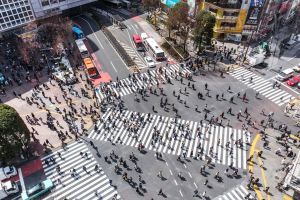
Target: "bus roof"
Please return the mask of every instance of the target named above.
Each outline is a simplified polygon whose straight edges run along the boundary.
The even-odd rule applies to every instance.
[[[161,49],[153,38],[147,38],[146,41],[151,48],[156,52],[154,53],[159,53],[164,51]]]
[[[84,61],[84,63],[87,69],[95,67],[94,66],[94,65],[91,59],[89,58],[85,58]]]
[[[83,52],[88,51],[83,41],[83,39],[79,39],[75,40],[75,42],[76,43],[78,48],[80,52]]]
[[[136,44],[137,43],[142,43],[141,37],[139,35],[135,34],[133,34],[133,38]]]

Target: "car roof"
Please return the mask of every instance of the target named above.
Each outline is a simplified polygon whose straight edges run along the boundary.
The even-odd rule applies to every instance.
[[[294,72],[292,68],[288,68],[288,69],[283,70],[282,73],[286,74],[290,74]]]

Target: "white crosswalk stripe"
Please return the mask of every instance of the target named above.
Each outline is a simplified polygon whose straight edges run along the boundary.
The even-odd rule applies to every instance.
[[[241,185],[237,187],[236,187],[228,192],[224,194],[221,196],[216,197],[215,200],[246,200],[246,198],[245,198],[249,193],[246,188],[242,185]],[[251,195],[250,194],[249,199],[253,199],[255,198]]]
[[[214,125],[209,126],[205,124],[202,125],[197,122],[186,120],[178,119],[176,124],[174,118],[166,117],[152,114],[138,113],[126,110],[121,112],[109,110],[102,117],[103,121],[100,125],[98,131],[91,131],[88,138],[105,141],[110,141],[115,143],[119,143],[124,145],[137,147],[141,142],[148,150],[175,155],[185,155],[188,157],[195,157],[199,155],[203,159],[211,157],[213,162],[225,165],[231,165],[237,168],[246,169],[247,157],[247,146],[250,142],[251,137],[249,132],[233,128]]]
[[[110,91],[112,91],[118,95],[123,96],[131,94],[135,92],[139,89],[145,89],[151,86],[153,86],[157,84],[157,80],[159,78],[160,82],[166,82],[165,76],[164,78],[158,71],[159,70],[151,70],[151,71],[135,75],[136,79],[135,81],[132,77],[130,78],[126,78],[119,81],[119,85],[118,87],[116,82],[109,83],[105,86],[99,86],[96,90],[96,95],[99,100],[101,100],[105,98],[107,93],[107,89],[103,89],[107,87],[108,87]],[[167,75],[170,79],[174,78],[175,74],[180,72],[183,74],[190,74],[191,72],[187,69],[182,69],[179,64],[175,64],[167,67],[161,68],[165,70]],[[156,79],[157,78],[154,77],[159,77]]]
[[[119,199],[121,199],[115,188],[111,185],[109,180],[100,167],[101,172],[96,172],[95,167],[97,163],[85,143],[81,141],[78,141],[66,146],[64,149],[61,149],[46,156],[41,159],[46,177],[51,179],[55,185],[54,191],[48,196],[44,198],[45,200],[50,199],[58,200],[66,198],[69,199],[96,200],[102,197],[103,200],[110,200],[115,196]],[[71,172],[74,168],[78,174],[78,178],[72,177]],[[80,153],[81,151],[84,155],[87,152],[88,158],[81,156]],[[61,167],[60,168],[61,172],[60,175],[57,171],[57,166]],[[54,158],[55,162],[51,161],[50,158]],[[85,172],[83,166],[87,167]],[[60,158],[58,153],[62,154]],[[98,195],[96,197],[96,190]]]
[[[287,92],[281,89],[277,88],[273,88],[273,83],[272,83],[267,80],[266,80],[252,72],[244,68],[240,67],[241,68],[238,68],[233,71],[229,72],[229,74],[257,92],[258,92],[265,97],[274,103],[280,106],[285,105],[283,104],[288,103],[293,96]],[[251,83],[250,81],[251,76],[253,79]]]
[[[135,60],[133,61],[139,66],[137,67],[144,68],[146,67],[145,64],[137,54],[137,52],[130,46],[124,43],[119,41],[120,44],[131,58]]]

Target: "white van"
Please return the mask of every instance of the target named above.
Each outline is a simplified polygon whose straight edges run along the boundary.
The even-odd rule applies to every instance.
[[[19,188],[17,184],[14,182],[8,181],[6,182],[0,182],[0,199],[4,199],[5,198],[11,194],[13,194],[19,192]]]
[[[148,35],[145,33],[141,33],[141,38],[143,42],[148,38]]]
[[[17,175],[17,171],[15,167],[13,166],[6,166],[8,167],[0,168],[0,181],[2,181],[3,180],[11,177]]]
[[[278,74],[275,78],[280,81],[283,82],[289,79],[293,76],[294,72],[293,68],[289,68],[287,69],[286,69],[279,73]]]

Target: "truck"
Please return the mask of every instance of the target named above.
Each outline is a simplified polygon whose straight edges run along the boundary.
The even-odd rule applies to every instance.
[[[8,167],[0,168],[0,181],[5,180],[3,179],[7,179],[13,176],[17,175],[17,171],[15,167],[13,166],[6,166]]]
[[[0,182],[0,199],[3,199],[7,197],[12,194],[18,193],[19,192],[19,188],[17,184],[15,182],[9,181],[5,181],[7,182]]]
[[[253,55],[248,55],[247,58],[248,61],[250,66],[252,66],[252,67],[260,64],[264,62],[265,57],[264,54],[255,54]]]

